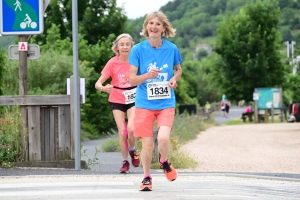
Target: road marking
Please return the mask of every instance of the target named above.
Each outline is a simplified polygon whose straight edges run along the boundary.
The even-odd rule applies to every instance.
[[[136,193],[140,192],[136,189],[102,189],[98,188],[100,189],[81,190],[77,189],[71,190],[54,190],[34,191],[15,191],[11,192],[1,191],[0,196],[2,197],[21,196],[49,196],[68,195],[84,195],[93,194],[93,195],[97,194],[110,193],[110,194],[115,193],[122,193],[120,194],[129,193]]]
[[[221,195],[215,194],[217,195],[178,195],[176,196],[183,197],[217,197],[228,198],[233,199],[231,198],[247,199],[263,199],[260,197],[247,196],[241,195]]]
[[[7,184],[1,184],[0,182],[0,189],[11,188],[25,188],[32,187],[30,188],[41,187],[62,187],[60,186],[67,187],[74,187],[78,186],[83,187],[95,186],[93,187],[106,186],[120,185],[127,186],[131,186],[135,184],[132,182],[46,182],[44,183],[25,183]]]
[[[0,184],[0,197],[5,197],[36,196],[49,196],[72,195],[91,195],[108,193],[112,194],[113,193],[117,194],[118,193],[136,193],[140,192],[136,189],[121,189],[113,186],[132,186],[135,184],[132,182],[111,182],[107,181],[107,182],[101,181],[103,182],[52,182],[32,183],[26,182],[22,183],[8,184]]]

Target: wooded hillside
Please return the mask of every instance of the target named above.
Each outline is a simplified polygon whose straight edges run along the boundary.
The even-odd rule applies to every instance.
[[[246,4],[245,0],[172,0],[160,9],[165,12],[173,26],[177,30],[177,34],[175,38],[170,40],[176,43],[179,48],[186,48],[195,49],[197,44],[206,43],[212,45],[215,43],[215,39],[217,35],[217,29],[221,20],[223,19],[225,15],[233,15],[239,12],[241,7]],[[300,14],[299,10],[300,6],[300,2],[293,0],[278,0],[280,9],[282,13],[281,16],[281,23],[280,30],[282,34],[282,41],[289,41],[293,40],[296,41],[299,39],[300,21]],[[144,17],[133,20],[128,20],[127,23],[136,41],[137,42],[143,39],[139,34],[144,20]],[[4,37],[0,37],[0,46],[6,48],[16,41],[16,37],[12,36],[6,36]]]
[[[240,8],[244,6],[247,1],[243,0],[174,0],[162,7],[161,10],[166,13],[173,26],[177,30],[177,34],[175,38],[169,39],[174,42],[175,42],[178,47],[183,48],[195,49],[197,44],[206,43],[214,45],[220,21],[227,15],[234,15],[240,12]],[[299,39],[300,21],[300,14],[299,10],[300,6],[300,2],[293,0],[278,0],[281,13],[280,31],[282,35],[282,41],[289,41],[293,40],[296,41]],[[128,24],[132,28],[134,37],[136,41],[143,39],[139,34],[145,17],[142,17],[134,20],[129,20]]]

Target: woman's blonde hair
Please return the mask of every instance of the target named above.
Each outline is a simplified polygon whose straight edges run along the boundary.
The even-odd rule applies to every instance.
[[[126,37],[130,39],[131,41],[131,47],[133,47],[134,43],[133,39],[131,35],[126,33],[122,33],[124,34],[120,34],[115,40],[114,42],[113,40],[113,46],[112,44],[111,50],[117,55],[119,55],[119,52],[117,48],[119,40],[124,37]]]
[[[176,29],[172,28],[170,23],[166,15],[161,11],[156,11],[148,14],[145,19],[143,24],[143,28],[141,32],[140,31],[140,35],[144,36],[148,38],[149,36],[147,28],[147,24],[148,24],[150,20],[156,17],[163,23],[163,27],[165,28],[164,33],[163,31],[162,36],[167,37],[174,37],[176,33]]]

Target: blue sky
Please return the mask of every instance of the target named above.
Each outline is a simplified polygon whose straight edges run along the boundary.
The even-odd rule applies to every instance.
[[[150,12],[154,11],[159,10],[160,7],[166,4],[168,4],[166,3],[173,0],[117,0],[117,6],[121,8],[124,3],[125,12],[129,19],[135,19],[139,17],[141,17]]]

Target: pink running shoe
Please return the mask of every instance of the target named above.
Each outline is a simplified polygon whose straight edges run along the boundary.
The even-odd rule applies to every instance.
[[[130,154],[132,160],[132,164],[134,167],[138,167],[140,165],[140,161],[138,153],[137,154],[136,150],[132,150],[134,151],[129,151],[129,155]]]
[[[122,167],[120,169],[120,173],[129,173],[129,162],[127,161],[123,161]]]

